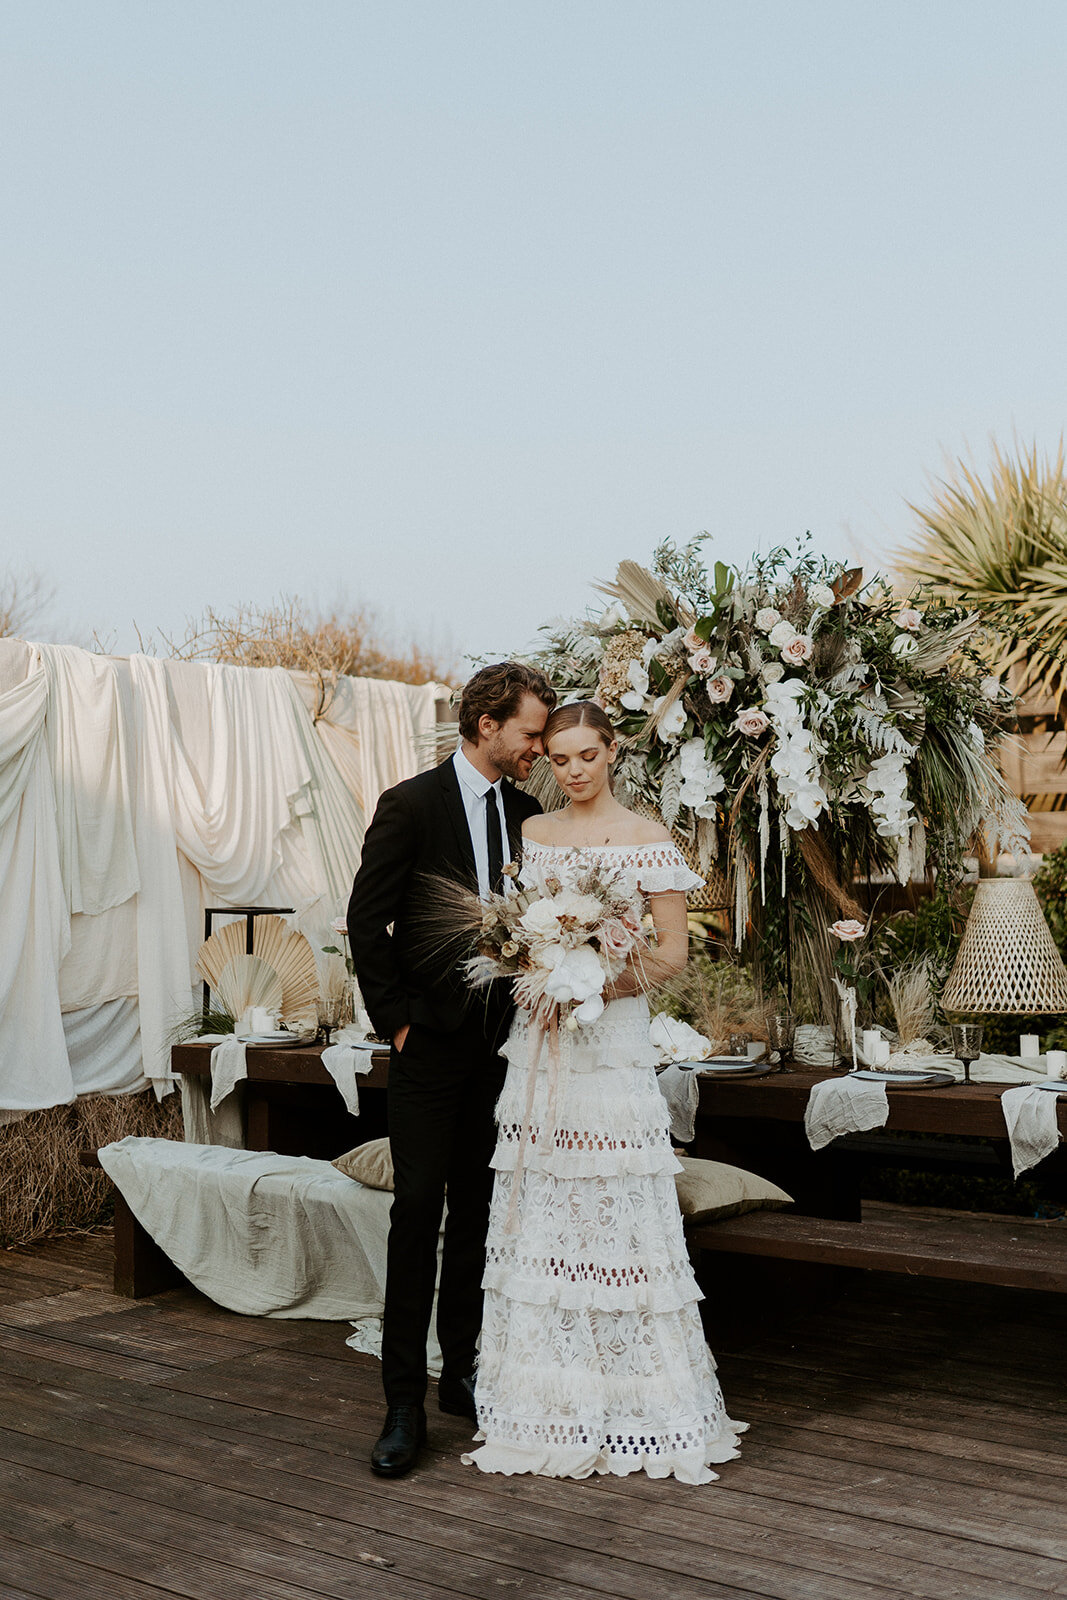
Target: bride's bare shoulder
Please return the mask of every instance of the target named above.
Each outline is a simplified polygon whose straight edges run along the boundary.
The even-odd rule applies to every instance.
[[[668,829],[657,820],[640,816],[634,813],[628,813],[625,823],[625,838],[621,837],[623,829],[620,830],[620,842],[633,845],[657,845],[671,842],[671,835]]]
[[[548,844],[556,842],[555,835],[558,830],[558,823],[553,827],[554,818],[551,813],[539,813],[525,819],[522,825],[522,835],[524,839],[540,844]]]

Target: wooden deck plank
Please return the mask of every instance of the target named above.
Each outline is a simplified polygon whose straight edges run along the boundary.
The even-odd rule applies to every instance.
[[[621,1553],[620,1538],[660,1565],[665,1554],[677,1573],[680,1552],[695,1533],[691,1510],[649,1503],[636,1518],[633,1504],[622,1497],[583,1494],[584,1486],[490,1478],[472,1483],[470,1472],[445,1456],[435,1464],[435,1477],[443,1466],[454,1476],[467,1506],[449,1498],[451,1514],[473,1514],[495,1526],[501,1516],[513,1523],[518,1508],[528,1529],[538,1529],[546,1516],[545,1489],[556,1503],[549,1513],[558,1531],[561,1519],[574,1521],[576,1499],[597,1520],[585,1530],[585,1541],[600,1539],[605,1519],[615,1521],[611,1550]],[[980,1575],[986,1564],[966,1550],[954,1561],[943,1553],[928,1567],[913,1538],[907,1550],[898,1533],[882,1541],[883,1555],[892,1561],[892,1576],[905,1592],[923,1596],[956,1595],[958,1576],[939,1569],[950,1564],[971,1572],[968,1591],[972,1600],[1004,1600],[1007,1592],[1030,1595],[1046,1592],[1056,1574],[1053,1566],[1013,1559],[996,1567],[992,1577]],[[813,1571],[864,1580],[872,1546],[871,1530],[856,1519],[838,1537],[822,1538],[823,1531],[805,1509],[792,1520],[789,1563],[801,1562]],[[42,1431],[28,1420],[25,1405],[15,1415],[21,1428],[56,1439],[64,1430],[84,1448],[149,1465],[158,1459],[159,1440],[128,1439],[113,1412],[107,1415],[107,1426],[86,1434],[83,1419],[64,1409],[61,1428],[53,1419]],[[777,1519],[769,1527],[767,1501],[745,1508],[749,1519],[731,1527],[729,1506],[715,1519],[714,1565],[719,1576],[737,1578],[729,1559],[779,1544],[781,1531]],[[171,1436],[167,1457],[168,1472],[189,1472],[195,1480],[230,1485],[236,1476],[233,1450],[193,1448]],[[337,1463],[332,1452],[304,1450],[297,1483],[318,1475],[343,1485],[346,1505],[354,1475],[366,1470],[361,1456]],[[245,1464],[240,1473],[243,1491],[258,1481],[257,1494],[291,1505],[293,1497],[277,1474],[293,1470],[268,1447],[267,1477]],[[504,1489],[513,1505],[499,1512],[486,1504],[485,1488]],[[369,1479],[363,1494],[395,1499],[402,1486],[382,1486]],[[307,1505],[328,1509],[328,1497],[313,1488]],[[442,1487],[437,1481],[422,1491],[432,1503],[440,1501]],[[721,1502],[701,1496],[702,1519]],[[166,1484],[161,1492],[167,1505],[176,1497]],[[414,1498],[414,1478],[408,1482],[405,1503]],[[369,1429],[362,1443],[365,1450],[373,1436]],[[531,1489],[540,1503],[530,1507]],[[888,1578],[883,1559],[879,1576]],[[703,1544],[697,1560],[708,1557]]]
[[[97,1238],[79,1274],[77,1251],[64,1241],[65,1288],[34,1269],[21,1275],[31,1288],[0,1323],[0,1478],[6,1503],[56,1516],[55,1525],[0,1542],[41,1559],[9,1574],[12,1590],[40,1600],[154,1600],[165,1594],[217,1600],[274,1600],[274,1575],[300,1593],[340,1597],[353,1547],[401,1551],[405,1565],[371,1573],[366,1593],[381,1597],[506,1595],[513,1586],[521,1600],[717,1600],[1026,1600],[1067,1591],[1067,1545],[1061,1508],[1067,1421],[1052,1353],[1062,1332],[1042,1296],[864,1275],[841,1301],[719,1364],[731,1413],[754,1423],[717,1485],[699,1489],[642,1477],[569,1482],[481,1476],[458,1461],[469,1435],[461,1421],[430,1413],[431,1448],[415,1473],[393,1484],[372,1478],[365,1459],[382,1414],[378,1363],[345,1349],[345,1326],[238,1318],[185,1289],[134,1304],[109,1300],[110,1264]],[[158,1570],[137,1566],[138,1544],[157,1540]],[[67,1560],[87,1580],[61,1587]]]

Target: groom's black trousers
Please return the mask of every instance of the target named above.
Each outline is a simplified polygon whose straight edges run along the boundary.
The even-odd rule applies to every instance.
[[[506,1034],[506,1024],[488,1029],[485,1015],[475,1006],[457,1030],[445,1033],[412,1023],[401,1052],[391,1050],[387,1106],[394,1175],[394,1197],[391,1209],[382,1354],[383,1382],[387,1404],[423,1403],[427,1385],[426,1349],[437,1269],[437,1244],[447,1185],[447,1209],[436,1324],[445,1374],[459,1378],[473,1373],[482,1313],[481,1283],[493,1174],[489,1165],[495,1142],[494,1108],[507,1070],[497,1051]]]

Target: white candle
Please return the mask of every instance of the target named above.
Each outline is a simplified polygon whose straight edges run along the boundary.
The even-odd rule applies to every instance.
[[[874,1060],[874,1064],[880,1067],[888,1064],[890,1059],[891,1051],[891,1047],[889,1042],[883,1038],[879,1038],[876,1045]]]
[[[1067,1052],[1060,1050],[1049,1050],[1046,1057],[1047,1065],[1047,1076],[1051,1079],[1063,1080],[1067,1075]]]
[[[1040,1039],[1038,1035],[1022,1034],[1020,1038],[1020,1057],[1024,1059],[1038,1059],[1040,1055]]]
[[[881,1040],[881,1036],[877,1030],[867,1029],[862,1032],[862,1050],[866,1059],[873,1063],[876,1059]]]

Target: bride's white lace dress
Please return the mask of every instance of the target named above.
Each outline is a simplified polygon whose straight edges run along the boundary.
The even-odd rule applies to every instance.
[[[561,1029],[558,1072],[542,1048],[512,1227],[507,1226],[536,1038],[528,1013],[518,1011],[505,1050],[509,1070],[497,1110],[496,1176],[488,1236],[482,1340],[476,1389],[482,1447],[463,1458],[485,1471],[581,1478],[596,1472],[623,1475],[637,1471],[699,1484],[716,1478],[709,1465],[733,1459],[744,1426],[728,1419],[699,1316],[700,1293],[689,1263],[674,1183],[679,1166],[671,1148],[666,1104],[656,1084],[646,1001],[638,996],[608,1003],[600,1020],[573,1033]],[[636,899],[700,884],[675,845],[605,846],[586,853],[632,872]],[[525,841],[526,862],[564,875],[576,852]]]

